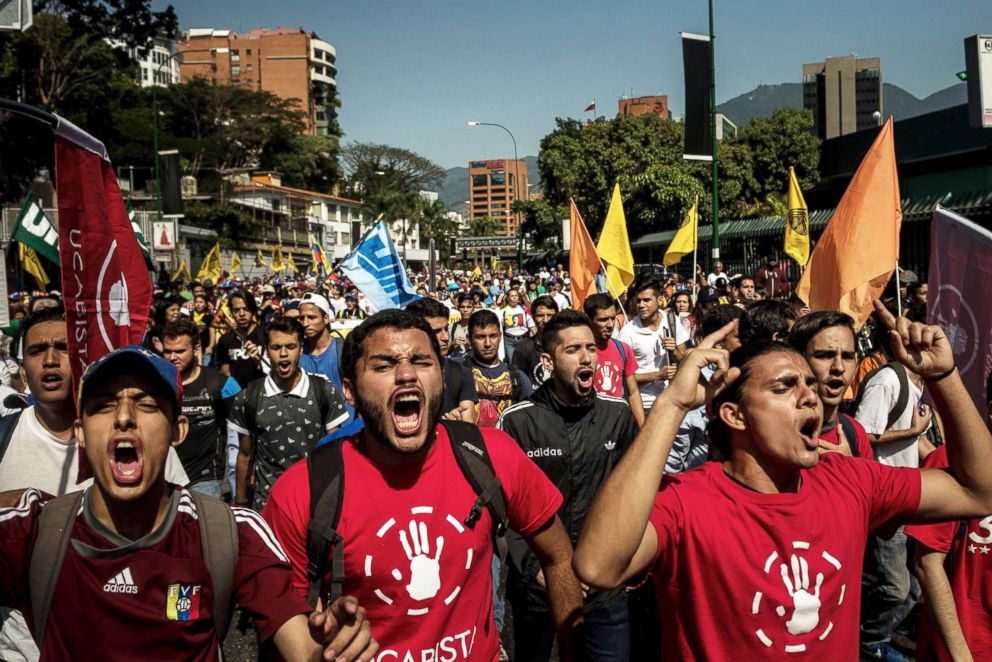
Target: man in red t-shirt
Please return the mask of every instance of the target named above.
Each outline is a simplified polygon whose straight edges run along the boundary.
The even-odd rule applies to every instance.
[[[916,573],[923,591],[926,607],[918,636],[915,657],[920,662],[978,659],[992,650],[992,535],[992,514],[960,522],[945,522],[936,524],[906,526],[905,534],[917,541],[916,556]],[[925,468],[944,469],[948,466],[946,444],[930,454],[923,463]]]
[[[56,580],[47,619],[36,624],[31,583],[31,559],[37,548],[42,508],[54,502],[36,489],[4,493],[0,501],[16,507],[0,509],[0,604],[20,609],[36,640],[40,639],[41,660],[137,660],[170,659],[208,661],[221,660],[213,606],[215,583],[204,560],[196,499],[187,491],[167,484],[163,475],[168,448],[183,441],[188,425],[181,412],[182,390],[176,366],[138,346],[118,349],[92,364],[81,379],[75,434],[94,473],[94,485],[84,492]],[[271,642],[285,659],[319,660],[324,646],[351,659],[371,660],[378,648],[355,598],[342,598],[324,612],[307,615],[312,609],[291,590],[291,574],[286,555],[261,517],[248,509],[234,508],[238,544],[231,598],[252,616],[262,643]],[[46,526],[60,524],[48,519]]]
[[[462,523],[477,497],[459,466],[445,428],[439,425],[443,392],[440,348],[428,322],[404,310],[385,310],[367,318],[345,341],[342,365],[344,392],[366,423],[360,434],[343,440],[343,498],[337,530],[344,542],[344,592],[356,595],[368,612],[383,660],[497,660],[500,639],[494,625],[492,575],[493,522],[487,509],[472,529]],[[556,630],[566,659],[571,651],[573,631],[581,617],[582,592],[571,568],[571,543],[556,513],[562,501],[561,494],[506,433],[485,427],[480,431],[502,487],[510,528],[524,538],[541,562]],[[294,585],[301,595],[308,594],[307,537],[310,509],[309,470],[305,461],[292,466],[276,483],[263,514],[287,552],[294,570]]]
[[[583,304],[584,312],[592,322],[595,333],[598,366],[594,383],[596,391],[603,394],[628,400],[635,421],[639,427],[643,426],[645,417],[639,389],[635,376],[638,366],[633,350],[627,343],[613,337],[617,319],[617,312],[614,300],[609,294],[598,293],[588,296]]]
[[[950,472],[889,467],[829,453],[820,456],[818,435],[823,414],[815,378],[804,358],[792,346],[774,342],[747,344],[732,355],[713,346],[732,330],[732,323],[708,337],[685,359],[637,438],[598,494],[587,517],[573,561],[579,578],[593,586],[609,588],[652,572],[658,588],[663,651],[675,658],[721,660],[759,659],[792,660],[800,653],[818,660],[849,660],[858,658],[861,575],[867,533],[890,534],[905,521],[938,521],[983,515],[992,509],[992,438],[954,367],[952,350],[941,329],[894,318],[876,301],[878,312],[890,330],[895,357],[929,382],[931,393],[948,429]],[[683,415],[709,400],[711,412],[709,436],[727,459],[686,473],[662,478],[665,462]],[[712,363],[718,369],[705,385],[700,381],[700,370]]]
[[[870,441],[864,428],[856,419],[839,411],[845,393],[854,377],[857,361],[854,321],[848,314],[836,311],[818,311],[798,318],[790,331],[789,341],[806,359],[817,380],[817,391],[823,407],[823,416],[819,438],[821,452],[838,452],[874,460]]]

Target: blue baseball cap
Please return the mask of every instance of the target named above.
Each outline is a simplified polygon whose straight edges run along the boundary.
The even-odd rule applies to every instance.
[[[133,373],[145,374],[152,378],[156,379],[174,395],[177,413],[181,412],[183,397],[182,385],[177,366],[154,353],[138,345],[130,345],[110,352],[88,366],[81,377],[77,402],[79,410],[86,391],[86,386],[98,376],[108,372],[108,368],[114,368],[110,374]]]

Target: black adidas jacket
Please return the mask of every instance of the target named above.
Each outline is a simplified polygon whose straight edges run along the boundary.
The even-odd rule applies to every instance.
[[[498,420],[497,427],[509,434],[558,488],[564,499],[558,513],[574,547],[577,542],[587,513],[594,497],[636,435],[637,429],[628,403],[620,398],[596,394],[581,405],[569,405],[555,395],[551,379],[529,398],[507,409]],[[512,534],[509,538],[511,562],[507,590],[511,601],[525,600],[527,610],[549,611],[546,595],[538,586],[535,578],[540,568],[538,561],[519,537]],[[623,599],[625,591],[622,587],[613,591],[590,590],[584,606],[587,611],[604,607]]]

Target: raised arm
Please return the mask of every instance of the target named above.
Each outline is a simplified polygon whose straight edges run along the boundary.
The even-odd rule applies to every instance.
[[[687,412],[702,405],[735,379],[738,371],[729,369],[729,352],[714,347],[736,326],[736,320],[703,340],[698,348],[689,352],[668,388],[659,396],[638,436],[599,491],[590,508],[575,553],[573,565],[580,580],[597,587],[611,588],[644,572],[657,551],[659,533],[647,525],[673,442],[681,422]],[[708,382],[701,378],[701,369],[715,363],[719,369]]]

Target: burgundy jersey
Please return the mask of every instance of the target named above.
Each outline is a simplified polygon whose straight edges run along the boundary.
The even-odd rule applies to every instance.
[[[104,527],[92,513],[89,489],[77,516],[56,587],[42,649],[41,660],[220,660],[219,645],[212,616],[213,586],[203,555],[196,506],[187,490],[174,489],[165,522],[140,540],[130,541]],[[292,575],[286,554],[262,518],[249,509],[233,508],[239,532],[239,551],[231,598],[253,617],[261,641],[267,640],[291,617],[311,610],[291,587]],[[29,565],[38,530],[38,515],[47,497],[33,489],[25,492],[16,508],[0,509],[0,603],[20,610],[31,626],[28,583]]]

